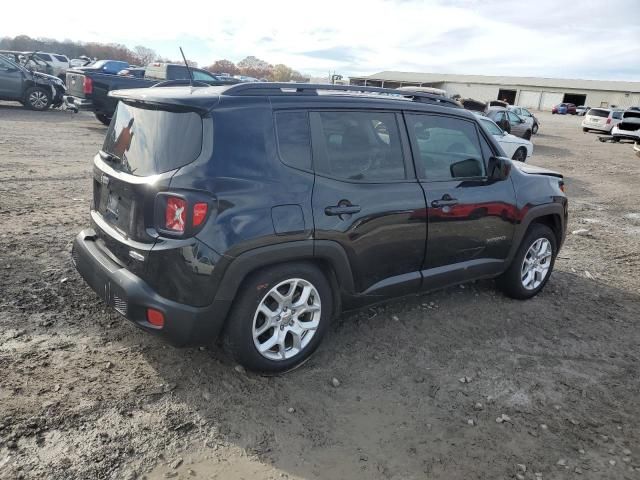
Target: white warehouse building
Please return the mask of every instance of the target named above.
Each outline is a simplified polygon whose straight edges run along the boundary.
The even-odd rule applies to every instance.
[[[493,100],[505,100],[511,104],[537,110],[550,110],[553,106],[563,102],[594,107],[624,107],[640,106],[640,82],[566,79],[526,77],[443,74],[386,71],[367,76],[350,78],[351,85],[397,88],[403,86],[420,86],[438,88],[446,91],[449,96],[458,95],[463,97],[485,102]]]

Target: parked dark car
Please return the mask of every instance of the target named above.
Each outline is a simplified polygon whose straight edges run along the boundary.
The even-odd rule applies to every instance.
[[[221,334],[227,350],[248,369],[283,372],[300,364],[317,348],[332,318],[342,311],[406,294],[413,294],[471,280],[496,277],[501,288],[512,298],[530,299],[546,285],[565,235],[567,207],[562,174],[503,158],[505,153],[473,115],[441,96],[368,87],[297,84],[249,83],[226,87],[195,88],[179,87],[112,91],[111,95],[120,101],[102,147],[93,160],[93,201],[90,212],[91,226],[77,234],[71,255],[79,273],[105,302],[142,329],[162,336],[177,346],[207,344]]]
[[[92,110],[99,121],[108,126],[118,103],[118,98],[108,96],[109,92],[120,89],[145,88],[157,85],[162,86],[185,84],[189,83],[189,73],[185,65],[161,63],[157,62],[149,65],[142,70],[142,76],[139,69],[135,67],[133,75],[117,75],[121,71],[131,69],[126,62],[117,62],[122,65],[108,64],[103,64],[99,61],[89,66],[76,69],[68,69],[66,83],[69,93],[68,101],[81,109]],[[198,85],[227,85],[239,83],[237,79],[215,75],[205,70],[192,68],[194,79]],[[104,70],[108,65],[109,71]]]
[[[576,115],[577,113],[577,109],[575,104],[569,103],[560,103],[562,104],[555,105],[552,109],[552,114],[569,114]]]
[[[508,109],[501,107],[489,107],[485,115],[491,119],[505,131],[511,134],[525,139],[530,141],[532,134],[532,126],[527,121]]]
[[[33,72],[0,54],[0,100],[16,101],[28,108],[35,110],[45,110],[51,107],[57,107],[61,105],[66,91],[64,84],[59,78],[39,72]]]

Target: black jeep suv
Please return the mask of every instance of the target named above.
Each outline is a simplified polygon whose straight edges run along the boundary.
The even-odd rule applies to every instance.
[[[495,277],[508,296],[523,299],[536,295],[546,284],[566,232],[567,206],[562,175],[509,160],[473,115],[445,98],[429,94],[362,87],[256,83],[222,87],[178,87],[112,91],[120,101],[102,148],[94,158],[91,226],[75,238],[72,255],[78,271],[103,300],[142,329],[162,335],[175,345],[207,344],[220,335],[235,359],[249,368],[262,371],[288,370],[303,361],[317,348],[332,318],[343,310],[405,294],[421,292],[475,279]]]

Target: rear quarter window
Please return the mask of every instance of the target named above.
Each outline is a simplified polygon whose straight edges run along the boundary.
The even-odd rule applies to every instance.
[[[279,112],[275,113],[276,131],[279,153],[281,159],[285,164],[295,168],[310,170],[312,165],[311,146],[311,138],[308,115],[308,112],[301,112],[293,111],[291,112]]]

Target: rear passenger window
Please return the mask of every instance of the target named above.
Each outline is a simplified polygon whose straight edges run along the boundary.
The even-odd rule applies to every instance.
[[[432,115],[411,114],[407,116],[410,137],[413,144],[417,174],[419,178],[434,181],[443,181],[461,178],[481,177],[485,175],[485,170],[482,152],[476,128],[473,122],[457,118]]]
[[[311,169],[312,162],[310,132],[308,117],[307,112],[277,112],[275,117],[278,145],[280,156],[283,162],[289,166],[301,169]]]
[[[314,131],[318,130],[319,145],[314,145],[318,152],[318,160],[314,166],[317,172],[339,179],[374,182],[404,180],[406,175],[398,127],[395,114],[387,112],[311,112]]]

